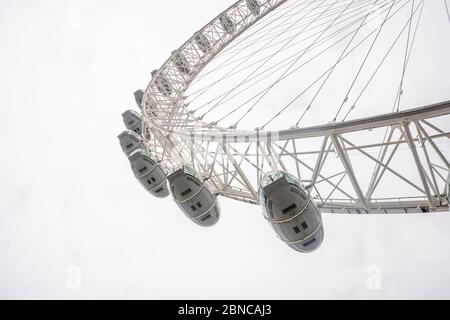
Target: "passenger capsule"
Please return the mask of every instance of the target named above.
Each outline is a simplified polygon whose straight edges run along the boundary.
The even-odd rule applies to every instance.
[[[248,7],[250,11],[253,15],[258,16],[260,15],[260,5],[258,1],[259,0],[246,0],[247,7]]]
[[[211,45],[207,37],[201,33],[199,33],[195,35],[194,40],[197,45],[199,48],[203,53],[207,53],[210,50],[211,46]]]
[[[184,214],[197,224],[201,226],[212,226],[219,220],[220,214],[220,208],[216,197],[210,190],[198,173],[189,167],[184,166],[168,176],[169,184],[172,195],[175,201]]]
[[[127,129],[135,132],[139,134],[143,133],[142,132],[142,120],[140,114],[132,110],[126,110],[122,115],[124,123]]]
[[[188,61],[184,55],[182,53],[178,52],[179,53],[174,53],[174,63],[177,68],[181,73],[188,74],[191,72],[190,66]]]
[[[298,179],[286,172],[279,171],[266,174],[262,180],[259,191],[260,203],[263,208],[264,215],[275,231],[278,235],[280,239],[294,249],[301,252],[310,252],[319,247],[323,239],[324,234],[320,212],[316,206],[305,188]]]
[[[152,138],[151,134],[150,129],[149,127],[144,127],[144,131],[145,133],[141,135],[145,138],[146,142],[147,141],[151,140],[151,136]]]
[[[234,33],[235,31],[235,25],[232,19],[225,14],[221,16],[220,16],[219,20],[223,29],[228,33]]]
[[[149,151],[142,149],[138,149],[132,153],[129,157],[130,163],[135,176],[142,185],[148,191],[153,195],[159,198],[167,197],[170,193],[167,185],[167,179],[166,175],[164,171],[160,165]]]
[[[140,149],[144,149],[146,148],[144,144],[141,136],[135,132],[130,130],[128,130],[123,132],[118,136],[120,144],[124,153],[128,156],[133,152],[136,150]]]
[[[142,106],[143,98],[144,93],[143,90],[140,89],[134,92],[134,94],[135,100],[139,108],[142,110]]]
[[[159,74],[155,82],[157,89],[166,97],[170,97],[173,91],[172,85],[171,84],[167,78],[162,74]],[[152,76],[156,74],[156,70],[152,72]]]

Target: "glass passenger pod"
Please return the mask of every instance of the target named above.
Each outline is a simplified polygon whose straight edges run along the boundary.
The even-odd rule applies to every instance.
[[[168,176],[169,183],[171,192],[176,203],[185,214],[196,223],[202,226],[212,226],[217,222],[220,216],[220,209],[216,197],[204,183],[202,178],[196,171],[189,167],[184,166]]]
[[[211,48],[211,46],[210,42],[207,37],[203,34],[201,33],[197,33],[194,38],[195,43],[196,43],[199,48],[203,53],[207,53]]]
[[[142,119],[139,113],[138,113],[133,110],[127,110],[122,114],[123,120],[125,125],[128,130],[131,130],[139,134],[143,133],[142,132]]]
[[[134,95],[136,103],[141,110],[142,108],[143,97],[144,93],[143,90],[139,89],[134,92]]]
[[[258,1],[259,0],[246,0],[247,7],[248,7],[250,11],[253,15],[258,16],[260,15],[260,5]]]
[[[167,179],[166,175],[164,171],[155,158],[149,151],[145,150],[137,150],[129,156],[132,169],[136,177],[143,187],[148,191],[155,196],[160,198],[165,197],[169,195],[169,190],[167,186]]]
[[[157,109],[157,105],[153,98],[152,98],[148,96],[146,101],[145,102],[144,106],[145,108],[145,114],[151,117],[157,118],[157,113],[155,112]]]
[[[316,207],[311,203],[307,210],[303,214],[296,216],[291,219],[281,223],[269,223],[280,239],[298,251],[306,251],[314,249],[319,246],[323,238],[323,230],[321,216]]]
[[[173,91],[173,88],[171,84],[165,75],[161,74],[159,74],[155,82],[156,87],[160,93],[164,95],[166,97],[170,97]],[[152,76],[155,76],[157,72],[155,69],[152,73]]]
[[[174,63],[176,67],[181,73],[185,74],[189,74],[191,71],[191,69],[188,61],[184,55],[182,53],[178,52],[179,53],[174,53]]]
[[[302,183],[295,177],[287,172],[278,171],[266,174],[262,179],[259,192],[260,204],[263,206],[265,215],[268,220],[282,221],[290,218],[306,208],[310,198],[308,193]]]
[[[144,130],[144,132],[143,136],[147,141],[151,140],[152,135],[151,137],[151,135],[150,128],[146,126],[145,126],[143,130]]]
[[[146,148],[144,144],[140,135],[133,131],[129,130],[123,132],[118,136],[121,147],[124,153],[128,156],[134,151],[138,149],[144,149]]]
[[[297,178],[286,172],[277,171],[268,174],[263,177],[259,191],[260,201],[265,216],[280,239],[297,251],[306,252],[312,251],[319,246],[322,241],[323,235],[321,216],[319,211],[311,198],[305,188]]]
[[[222,27],[225,32],[228,33],[233,34],[235,31],[235,24],[233,21],[228,15],[224,14],[225,15],[220,16],[219,20]]]

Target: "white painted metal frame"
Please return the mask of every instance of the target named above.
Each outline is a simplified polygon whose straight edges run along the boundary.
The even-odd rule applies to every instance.
[[[434,119],[445,118],[449,124],[450,102],[446,102],[379,116],[319,126],[278,131],[252,131],[232,130],[205,123],[191,114],[185,106],[183,94],[198,74],[220,51],[257,21],[288,0],[276,0],[260,1],[259,13],[248,5],[254,1],[241,0],[220,14],[178,49],[172,55],[158,71],[153,72],[153,77],[145,92],[143,101],[144,127],[152,131],[151,139],[146,142],[151,150],[156,153],[168,171],[182,164],[189,164],[206,177],[206,182],[216,193],[229,198],[254,204],[258,203],[257,191],[261,177],[266,171],[285,170],[297,175],[310,191],[317,205],[323,212],[344,213],[401,213],[439,211],[448,210],[446,176],[450,168],[448,156],[439,146],[450,139],[448,128],[440,128]],[[416,170],[407,174],[401,172],[394,166],[392,161],[403,146],[407,147],[410,158]],[[358,133],[362,135],[373,129],[387,131],[386,137],[375,143],[354,142],[348,135]],[[365,161],[372,176],[364,188],[362,179],[354,169],[356,161]],[[402,184],[416,192],[415,196],[396,196],[395,192]],[[319,139],[320,150],[305,148],[308,139]],[[394,193],[391,197],[378,197],[375,192],[387,187]],[[333,164],[333,173],[327,165],[337,158],[339,162]],[[314,164],[308,163],[307,158],[315,158]],[[380,150],[378,158],[370,153]],[[396,187],[391,186],[393,176],[396,180]]]

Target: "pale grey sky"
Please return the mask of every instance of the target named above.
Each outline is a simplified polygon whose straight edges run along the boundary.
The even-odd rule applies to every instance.
[[[308,255],[295,252],[278,240],[257,207],[221,198],[222,218],[213,228],[202,229],[184,217],[170,198],[161,200],[151,197],[134,178],[116,137],[124,128],[120,114],[126,109],[135,108],[132,91],[147,86],[152,70],[158,68],[172,51],[233,1],[180,0],[160,1],[23,1],[1,0],[0,5],[0,113],[2,121],[0,137],[3,148],[0,175],[0,298],[172,298],[176,299],[223,298],[299,299],[322,298],[450,298],[450,215],[445,213],[421,215],[324,215],[325,239],[320,249]],[[367,283],[375,275],[379,270],[381,289],[372,291]]]

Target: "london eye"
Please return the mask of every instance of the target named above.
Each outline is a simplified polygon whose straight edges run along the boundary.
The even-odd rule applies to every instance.
[[[450,47],[446,45],[435,51],[438,41],[449,42],[450,17],[446,1],[404,0],[240,0],[219,14],[170,54],[164,64],[152,72],[147,89],[134,92],[139,110],[127,110],[122,116],[127,130],[119,135],[120,144],[129,160],[135,177],[157,201],[170,195],[187,218],[201,226],[212,226],[220,220],[219,197],[261,206],[263,215],[280,239],[296,251],[309,252],[319,247],[325,234],[321,214],[424,214],[449,210],[450,100],[449,61]]]

